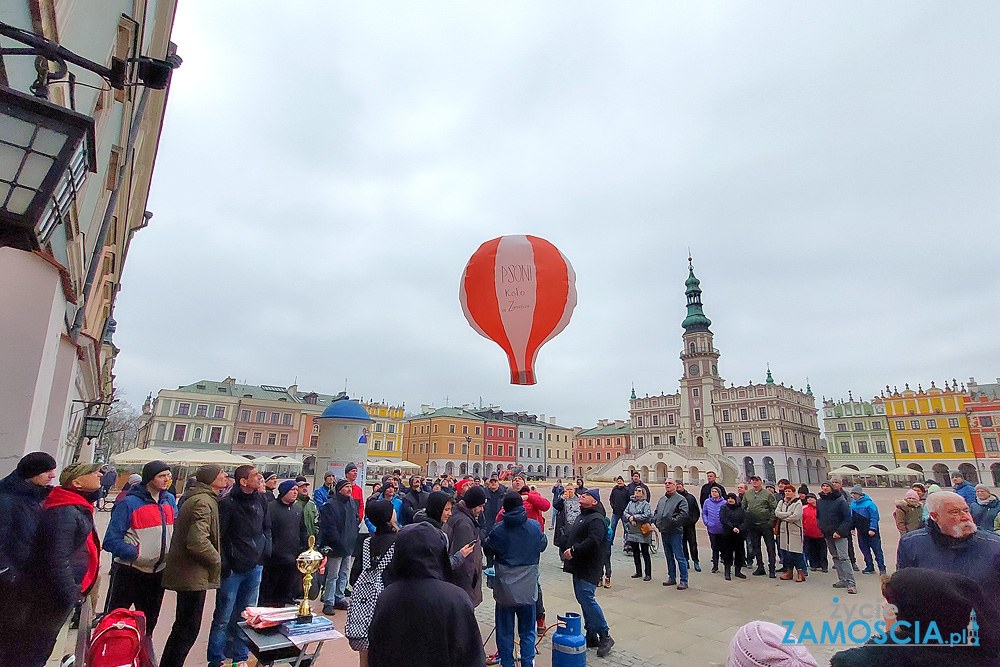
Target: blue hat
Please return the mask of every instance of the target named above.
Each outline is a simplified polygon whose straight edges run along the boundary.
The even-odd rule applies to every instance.
[[[297,485],[295,480],[284,480],[278,487],[278,496],[282,497],[294,488],[296,488]]]
[[[589,495],[595,499],[596,501],[600,502],[601,498],[600,497],[600,492],[599,488],[595,488],[587,489],[582,493]]]

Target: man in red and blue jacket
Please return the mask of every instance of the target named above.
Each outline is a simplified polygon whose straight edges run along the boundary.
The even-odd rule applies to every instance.
[[[142,472],[142,481],[130,490],[124,501],[115,504],[102,548],[114,555],[108,601],[108,609],[134,607],[145,614],[147,633],[152,634],[158,618],[164,591],[161,580],[172,535],[174,520],[177,511],[175,497],[168,491],[172,478],[169,466],[162,461],[152,461],[145,465]]]

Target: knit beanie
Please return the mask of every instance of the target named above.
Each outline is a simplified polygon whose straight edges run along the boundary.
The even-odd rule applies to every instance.
[[[278,487],[278,498],[282,497],[297,486],[295,480],[283,480]]]
[[[133,473],[129,475],[127,482],[128,484],[133,485],[141,483],[142,479],[141,474]]]
[[[785,628],[765,621],[753,621],[739,628],[730,643],[727,667],[819,667],[805,646],[798,644],[782,644],[786,632]]]
[[[264,473],[264,478],[265,482],[277,477],[277,474],[273,472],[267,472],[269,473]]]
[[[336,483],[335,488],[335,492],[338,494],[344,487],[348,486],[352,486],[352,482],[348,480],[344,479],[345,480],[340,480]]]
[[[20,459],[16,468],[17,475],[23,480],[27,480],[40,474],[54,470],[57,466],[55,459],[47,453],[43,452],[31,452]]]
[[[390,523],[394,509],[392,502],[388,500],[377,500],[366,504],[365,511],[366,518],[377,528]]]
[[[916,491],[911,489],[907,491],[904,495],[904,500],[919,500],[919,495]]]
[[[59,480],[61,486],[68,487],[71,481],[75,479],[92,473],[101,469],[101,465],[94,463],[78,462],[64,468],[60,475]]]
[[[804,484],[802,484],[798,489],[797,493],[802,494],[806,494],[806,496],[809,492],[808,486]]]
[[[523,506],[523,502],[520,495],[515,491],[511,490],[506,493],[503,498],[503,509],[505,512],[514,510],[518,507]]]
[[[931,484],[927,489],[927,495],[937,492],[941,491],[941,487],[937,484]]]
[[[987,492],[988,493],[992,494],[992,493],[987,485],[983,484],[979,484],[975,485],[975,490],[977,491],[981,489]]]
[[[220,465],[214,464],[206,464],[199,467],[196,472],[195,475],[196,480],[204,484],[211,485],[215,480],[223,469]]]
[[[163,461],[156,460],[146,463],[142,470],[142,481],[145,485],[152,481],[154,477],[162,472],[169,470],[169,466]]]
[[[468,487],[463,497],[463,501],[469,509],[484,505],[486,501],[486,496],[485,491],[480,485],[473,485]]]
[[[354,470],[357,470],[357,465],[353,463],[348,463],[345,467],[345,475],[349,473]]]
[[[587,489],[582,493],[589,495],[595,499],[596,501],[600,502],[600,492],[599,488],[595,488]]]
[[[440,522],[443,511],[447,503],[451,502],[450,495],[442,491],[437,491],[429,494],[425,507],[425,511],[428,517]]]
[[[864,495],[864,490],[862,486],[863,485],[857,484],[852,488],[851,493],[852,494]]]
[[[458,496],[462,496],[466,489],[472,484],[472,480],[465,480],[463,479],[455,485],[456,492]]]

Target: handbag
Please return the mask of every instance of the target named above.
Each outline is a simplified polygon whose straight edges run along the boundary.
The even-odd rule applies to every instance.
[[[640,524],[640,531],[642,535],[647,535],[653,532],[654,528],[652,524],[648,522]]]

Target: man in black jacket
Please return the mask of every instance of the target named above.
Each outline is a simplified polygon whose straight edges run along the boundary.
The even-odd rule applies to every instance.
[[[18,598],[17,587],[22,580],[25,567],[30,563],[39,519],[42,511],[41,505],[51,490],[48,485],[55,477],[56,460],[45,452],[34,452],[26,455],[19,462],[15,471],[0,481],[0,534],[4,538],[0,543],[0,611],[0,618],[8,618],[8,605]]]
[[[627,486],[629,498],[635,493],[635,488],[642,487],[645,491],[647,500],[651,499],[651,495],[649,487],[641,481],[641,474],[637,471],[633,471],[631,475],[631,483]]]
[[[684,496],[688,507],[688,514],[683,526],[683,550],[685,558],[689,562],[693,560],[693,566],[696,573],[701,571],[699,560],[696,530],[696,526],[701,514],[700,505],[691,493],[686,491],[684,484],[679,481],[676,484],[677,492]]]
[[[817,524],[825,539],[829,552],[833,558],[839,581],[832,586],[839,588],[846,588],[848,593],[853,594],[857,592],[853,570],[849,562],[847,544],[847,537],[850,533],[853,523],[853,519],[849,504],[830,482],[823,482],[817,503]]]
[[[850,507],[853,499],[847,490],[843,488],[842,478],[836,477],[831,477],[830,482],[833,490],[842,496]],[[853,572],[859,572],[860,568],[857,564],[853,536],[853,530],[846,535],[848,554]]]
[[[486,660],[480,631],[473,607],[467,595],[450,581],[450,567],[445,534],[428,523],[421,522],[403,527],[396,536],[393,558],[383,574],[384,589],[379,597],[368,631],[368,667],[424,667],[428,665],[439,665],[451,667],[482,667]]]
[[[612,532],[612,545],[616,534],[618,522],[621,522],[623,527],[623,538],[626,531],[623,515],[634,492],[634,488],[631,492],[625,484],[622,476],[616,477],[616,485],[611,490],[609,503],[612,511],[611,522],[610,528]]]
[[[208,658],[210,667],[220,667],[225,660],[231,659],[234,664],[248,660],[249,652],[244,636],[237,627],[244,609],[257,603],[262,571],[262,563],[271,552],[271,535],[270,514],[265,497],[258,490],[262,483],[262,476],[253,465],[241,465],[234,471],[235,482],[228,495],[219,501],[220,523],[220,548],[222,560],[222,581],[216,596],[216,606],[209,635]]]
[[[706,500],[710,497],[712,487],[720,489],[720,497],[725,499],[727,495],[725,488],[717,482],[717,474],[713,471],[708,471],[706,474],[708,480],[706,484],[702,485],[700,493],[699,503],[699,507],[703,507]]]
[[[346,588],[350,573],[352,557],[358,538],[360,521],[358,513],[358,502],[352,495],[353,483],[345,479],[336,483],[334,493],[320,510],[320,535],[319,544],[327,557],[326,572],[323,597],[323,614],[333,615],[336,609],[347,610]]]
[[[470,485],[466,490],[447,522],[443,530],[449,539],[449,555],[457,554],[465,545],[474,544],[472,553],[464,558],[459,567],[453,569],[453,582],[464,590],[469,596],[473,606],[478,606],[482,601],[482,569],[483,553],[478,521],[486,501],[486,495],[481,486]]]
[[[265,558],[260,589],[260,605],[265,606],[284,606],[292,603],[296,597],[302,597],[301,580],[296,563],[297,556],[306,548],[308,535],[303,517],[302,505],[297,502],[298,490],[295,480],[284,480],[277,489],[277,498],[269,503],[273,547],[270,556]]]
[[[409,478],[409,485],[410,489],[402,499],[402,520],[401,525],[406,525],[412,523],[414,515],[420,510],[425,508],[429,493],[421,488],[421,477],[414,475]]]
[[[595,488],[583,492],[580,496],[581,512],[567,534],[567,547],[563,552],[564,568],[573,575],[574,595],[581,606],[588,640],[596,636],[598,644],[597,657],[606,657],[614,643],[602,610],[595,598],[595,592],[603,574],[605,550],[607,546],[607,530],[605,518],[598,510],[600,499],[599,490]]]

